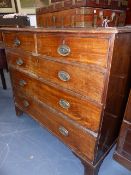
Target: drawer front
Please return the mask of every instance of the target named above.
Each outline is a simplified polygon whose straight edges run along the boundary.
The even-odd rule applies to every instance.
[[[37,34],[38,46],[38,53],[48,56],[57,58],[59,59],[63,59],[69,61],[85,63],[91,64],[95,64],[100,66],[105,67],[107,66],[107,55],[108,51],[109,43],[108,39],[96,38],[91,38],[70,36],[66,37],[65,38],[64,34],[59,35],[47,34]]]
[[[32,56],[29,54],[22,52],[14,52],[7,49],[6,50],[6,55],[8,63],[9,66],[13,66],[18,69],[32,72],[34,73],[36,68],[37,68],[37,62],[36,58]]]
[[[95,105],[91,103],[84,99],[76,97],[64,91],[51,86],[43,83],[41,81],[37,80],[17,71],[11,70],[11,74],[13,82],[14,87],[14,91],[19,91],[24,92],[28,94],[33,97],[33,96],[41,101],[57,110],[66,115],[71,119],[76,122],[83,126],[96,132],[97,132],[99,127],[101,115],[101,112],[102,108]]]
[[[4,32],[3,35],[4,40],[6,47],[16,48],[18,49],[22,49],[26,51],[33,52],[35,52],[35,37],[33,33],[29,32]]]
[[[17,52],[13,53],[7,50],[6,52],[9,66],[14,66],[18,69],[29,71],[44,79],[45,79],[60,86],[73,91],[80,94],[81,95],[86,96],[90,99],[94,101],[96,101],[100,103],[102,102],[102,96],[104,87],[105,75],[99,71],[95,70],[95,68],[91,68],[82,66],[80,66],[73,64],[74,65],[63,63],[57,62],[52,60],[46,59],[39,57],[34,57],[29,54],[25,54]]]
[[[42,78],[47,79],[47,80],[57,84],[58,85],[73,91],[87,97],[92,100],[96,101],[100,103],[102,102],[102,98],[104,86],[105,77],[104,73],[103,73],[99,71],[94,68],[77,65],[73,64],[74,65],[63,63],[57,62],[42,58],[39,57],[38,62],[38,69],[36,70],[38,75]]]
[[[15,102],[18,107],[19,107],[28,114],[30,115],[42,124],[47,128],[62,141],[67,145],[76,153],[92,161],[94,157],[94,152],[95,148],[96,138],[92,136],[88,133],[85,131],[81,129],[76,127],[75,125],[64,119],[62,115],[59,114],[55,111],[50,109],[45,105],[36,101],[34,101],[28,97],[22,96],[22,94],[19,95],[15,95]]]
[[[13,53],[7,50],[6,52],[7,54],[7,58],[9,66],[13,66],[19,69],[32,72],[38,76],[49,81],[67,89],[71,90],[84,96],[86,96],[90,99],[97,102],[102,103],[102,99],[103,91],[104,87],[105,75],[99,71],[92,68],[86,67],[84,66],[80,66],[62,63],[55,61],[47,59],[34,57],[29,54],[24,54],[20,52],[15,52]]]

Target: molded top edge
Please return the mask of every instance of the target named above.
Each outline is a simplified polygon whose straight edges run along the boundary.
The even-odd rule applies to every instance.
[[[93,33],[91,34],[95,33],[96,35],[96,33],[100,34],[103,33],[108,34],[123,33],[131,33],[131,26],[126,26],[124,27],[109,27],[105,28],[101,27],[93,28],[41,28],[33,27],[17,28],[12,28],[4,27],[0,28],[0,31],[14,31],[29,32],[46,32],[49,33],[47,32],[61,33],[59,32],[68,33]]]

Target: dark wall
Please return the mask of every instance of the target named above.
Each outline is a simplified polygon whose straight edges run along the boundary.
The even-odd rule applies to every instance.
[[[128,8],[129,8],[127,12],[126,24],[130,25],[129,24],[131,25],[131,0],[128,0]]]

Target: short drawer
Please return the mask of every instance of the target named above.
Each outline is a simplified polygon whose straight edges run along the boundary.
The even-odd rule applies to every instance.
[[[26,52],[22,52],[18,51],[20,52],[11,51],[8,49],[6,49],[6,56],[8,63],[9,67],[12,66],[13,66],[18,69],[32,72],[34,73],[37,65],[37,61],[35,57],[34,57],[30,54],[24,53]]]
[[[87,38],[86,36],[84,37],[66,36],[65,38],[64,34],[58,35],[59,34],[52,35],[54,34],[37,34],[38,52],[39,53],[47,56],[54,57],[60,59],[64,59],[68,61],[78,62],[91,64],[95,64],[100,66],[105,67],[107,66],[107,56],[109,44],[109,40],[105,38],[95,38],[91,37]]]
[[[15,92],[20,91],[21,93],[25,92],[24,93],[28,94],[33,97],[38,99],[44,103],[59,111],[64,114],[73,121],[74,121],[87,128],[95,132],[98,132],[101,117],[102,107],[103,106],[98,106],[82,98],[74,96],[74,95],[70,93],[52,86],[40,81],[39,80],[32,77],[19,72],[18,71],[10,70],[13,83],[14,90]]]
[[[8,47],[20,49],[24,49],[23,50],[31,52],[35,52],[35,38],[33,33],[29,32],[4,32],[3,34],[4,42],[7,48]]]
[[[87,97],[92,100],[101,103],[102,101],[103,92],[105,80],[105,72],[103,73],[101,69],[91,68],[93,67],[79,65],[75,64],[69,64],[58,62],[55,61],[42,58],[39,57],[38,62],[38,68],[36,69],[37,73],[37,75],[49,81],[57,84],[58,85],[73,91]]]
[[[72,151],[79,155],[88,159],[91,161],[93,161],[94,157],[95,147],[96,142],[96,138],[87,132],[87,131],[77,127],[72,123],[64,118],[61,114],[59,114],[54,110],[53,110],[46,105],[40,102],[35,100],[35,101],[28,97],[21,94],[16,94],[15,96],[15,100],[16,106],[17,106],[25,112],[30,115],[35,119],[46,127],[49,131],[55,135],[69,147],[70,147]]]

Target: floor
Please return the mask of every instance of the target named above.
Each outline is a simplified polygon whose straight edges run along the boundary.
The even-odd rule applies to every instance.
[[[31,118],[24,114],[24,115],[20,117],[16,117],[12,98],[12,94],[9,81],[8,82],[8,88],[6,91],[2,89],[0,81],[0,175],[83,175],[84,171],[80,161],[73,154],[70,150],[55,137],[49,133],[46,129],[43,128]],[[113,151],[114,153],[114,147],[104,161],[100,169],[99,175],[131,175],[131,173],[112,159]],[[9,79],[6,72],[6,79],[10,80]]]

